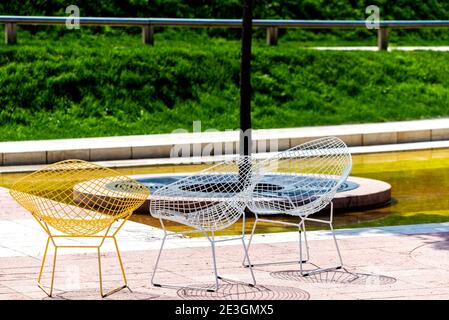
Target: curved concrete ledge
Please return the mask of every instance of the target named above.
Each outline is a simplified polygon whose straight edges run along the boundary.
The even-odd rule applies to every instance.
[[[353,190],[337,193],[333,201],[335,209],[360,209],[385,205],[389,203],[391,199],[391,185],[383,181],[357,177],[349,177],[347,180],[359,184],[359,187]]]
[[[183,149],[185,158],[207,155],[215,155],[225,153],[235,153],[238,149],[239,131],[226,131],[224,132],[182,133],[151,135],[95,138],[47,140],[36,141],[0,142],[0,166],[34,165],[52,163],[63,160],[75,158],[90,161],[99,161],[145,159],[169,159],[174,148]],[[425,120],[379,123],[346,125],[294,128],[253,130],[253,152],[261,153],[284,150],[310,140],[326,136],[335,136],[339,137],[352,147],[430,142],[449,140],[449,118]]]

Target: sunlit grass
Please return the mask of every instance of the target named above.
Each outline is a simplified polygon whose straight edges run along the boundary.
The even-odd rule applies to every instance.
[[[116,32],[93,34],[82,29],[80,34],[67,32],[51,35],[40,33],[34,35],[19,31],[19,44],[15,46],[0,45],[0,141],[168,133],[176,129],[192,130],[193,121],[201,120],[203,129],[236,129],[239,125],[239,41],[209,37],[191,32],[164,32],[156,35],[155,47],[141,45],[139,34],[120,34]],[[252,80],[254,88],[252,114],[253,128],[271,128],[416,119],[449,116],[447,105],[449,97],[449,55],[445,52],[325,52],[303,49],[302,44],[294,39],[281,41],[277,47],[268,47],[262,38],[254,41]]]

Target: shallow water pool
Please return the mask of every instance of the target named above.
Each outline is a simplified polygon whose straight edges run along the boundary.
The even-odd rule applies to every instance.
[[[351,175],[386,181],[392,185],[392,194],[393,200],[390,205],[380,208],[376,208],[364,211],[340,212],[335,213],[334,223],[335,227],[355,227],[378,226],[421,223],[442,222],[449,222],[449,149],[358,155],[353,155],[353,169]],[[117,169],[122,173],[130,175],[139,174],[194,172],[206,168],[208,165],[185,165],[181,166],[169,166],[126,168]],[[294,231],[295,229],[284,226],[264,224],[262,222],[256,231],[264,233],[271,232]],[[134,214],[131,220],[159,227],[159,222],[148,214]],[[8,186],[25,174],[0,174],[0,186]],[[218,234],[232,234],[241,232],[241,223],[237,223],[229,229]],[[176,231],[185,230],[185,227],[172,223],[168,223],[169,229]],[[280,216],[277,218],[285,221],[297,221],[296,217]],[[252,225],[252,217],[248,217],[247,232],[249,232]],[[308,229],[314,229],[322,226],[310,225]]]

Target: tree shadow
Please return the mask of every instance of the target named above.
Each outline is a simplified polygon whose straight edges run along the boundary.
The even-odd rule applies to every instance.
[[[442,239],[440,239],[436,241],[430,241],[431,245],[432,243],[432,248],[436,249],[437,250],[449,250],[449,233],[442,233],[437,235]]]

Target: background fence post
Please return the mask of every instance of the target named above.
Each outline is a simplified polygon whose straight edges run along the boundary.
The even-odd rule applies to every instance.
[[[151,25],[146,25],[142,27],[142,40],[143,44],[155,45],[154,44],[154,27]]]
[[[277,45],[278,41],[278,28],[276,27],[268,27],[267,30],[267,35],[266,39],[267,41],[267,45],[273,46]]]
[[[15,44],[17,41],[17,29],[16,24],[12,23],[6,23],[5,26],[5,43],[8,44]]]
[[[388,50],[389,42],[389,30],[385,28],[379,28],[378,31],[378,50],[381,51],[386,51]]]

